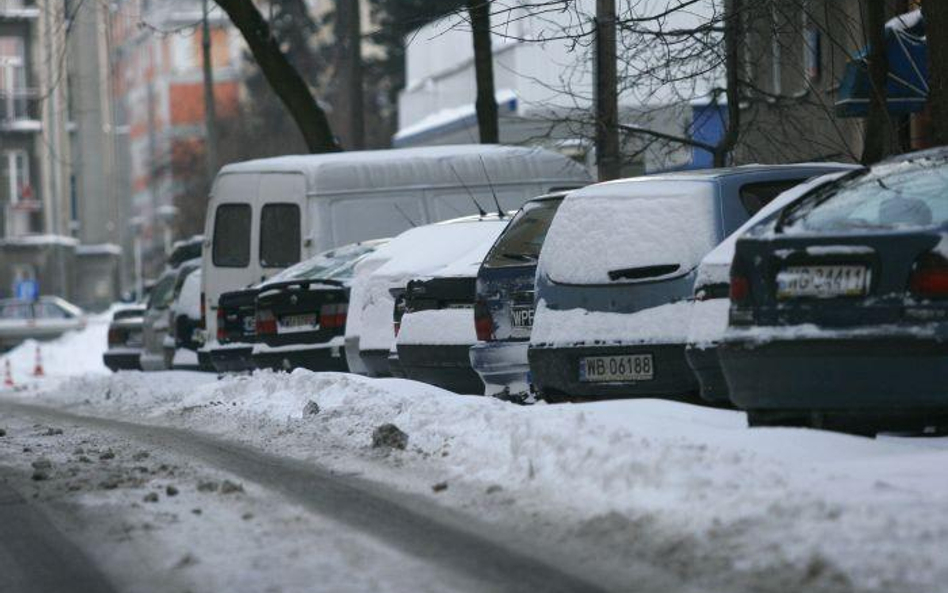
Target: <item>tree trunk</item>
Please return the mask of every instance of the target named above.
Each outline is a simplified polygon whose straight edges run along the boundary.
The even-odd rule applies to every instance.
[[[743,0],[728,0],[726,4],[724,30],[725,54],[725,69],[726,85],[725,94],[727,102],[727,119],[723,136],[713,152],[713,167],[723,167],[727,165],[731,154],[740,136],[741,121],[740,116],[741,86],[740,77],[742,65],[740,59],[742,45],[745,41],[742,17],[743,11]]]
[[[336,0],[337,38],[342,54],[339,64],[345,85],[344,97],[345,105],[340,107],[346,116],[347,129],[342,135],[350,147],[357,150],[365,147],[365,141],[363,67],[361,52],[361,27],[360,0]]]
[[[208,184],[212,183],[217,171],[217,151],[216,110],[214,94],[214,85],[211,52],[212,43],[211,38],[211,33],[208,15],[208,0],[203,0],[202,5],[203,18],[202,23],[202,61],[206,135],[205,148],[205,156]]]
[[[867,119],[865,125],[865,139],[861,161],[865,166],[875,163],[896,151],[897,135],[893,126],[893,120],[888,112],[886,85],[889,71],[885,42],[885,3],[878,0],[862,0],[862,7],[864,11],[867,30],[867,41],[870,47],[868,61],[870,87]]]
[[[615,179],[621,176],[621,162],[620,158],[617,86],[616,21],[616,9],[615,0],[596,0],[596,61],[595,74],[596,141],[597,165],[599,181]]]
[[[251,0],[215,0],[242,34],[270,86],[278,96],[296,123],[310,152],[315,153],[332,152],[340,150],[323,111],[318,104],[300,75],[280,49],[278,44],[272,35],[268,24]]]
[[[948,145],[948,4],[943,0],[923,0],[922,5],[926,31],[929,65],[929,104],[931,115],[931,140],[933,145]]]
[[[490,20],[491,0],[467,0],[467,8],[471,24],[473,43],[476,85],[477,90],[476,103],[476,111],[480,141],[481,143],[492,144],[499,142],[499,132],[498,111],[494,86],[493,57],[491,45],[491,29]]]

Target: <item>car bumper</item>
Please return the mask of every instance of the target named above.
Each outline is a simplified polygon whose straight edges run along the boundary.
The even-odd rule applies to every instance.
[[[691,346],[686,348],[685,353],[688,364],[698,380],[700,388],[700,396],[706,401],[717,404],[729,403],[729,389],[719,359],[717,345],[701,348]]]
[[[889,411],[900,415],[911,409],[925,413],[939,410],[948,411],[948,342],[932,339],[865,335],[858,338],[839,339],[798,339],[773,341],[763,344],[730,339],[719,345],[719,356],[730,390],[730,399],[741,408],[749,410],[848,411],[885,414]]]
[[[389,350],[359,350],[359,356],[362,364],[365,368],[367,375],[371,377],[391,377],[391,371],[389,365]]]
[[[237,373],[251,371],[256,368],[252,357],[252,346],[248,345],[244,345],[237,347],[230,347],[211,349],[207,351],[212,367],[219,373]]]
[[[140,355],[140,365],[142,370],[148,372],[168,370],[169,368],[167,358],[163,350],[157,353],[143,351]]]
[[[398,357],[401,367],[407,378],[437,386],[456,393],[467,394],[484,394],[484,385],[479,376],[471,367],[469,351],[471,346],[467,344],[457,345],[398,344]]]
[[[472,368],[480,377],[485,386],[485,395],[498,397],[525,396],[529,394],[530,370],[528,355],[528,342],[498,342],[479,342],[469,348],[469,357]]]
[[[348,366],[342,342],[340,340],[321,344],[278,346],[268,346],[264,344],[256,344],[252,352],[252,361],[256,368],[288,371],[297,368],[302,368],[317,372],[348,372]]]
[[[540,393],[548,397],[563,397],[585,399],[598,399],[644,397],[678,397],[690,395],[697,391],[698,385],[685,357],[683,344],[644,344],[640,345],[628,345],[556,348],[532,347],[527,350],[533,384]],[[583,382],[579,380],[579,362],[581,358],[589,356],[635,355],[636,354],[653,354],[654,379],[635,382]]]
[[[127,348],[129,349],[114,349],[106,351],[103,355],[103,362],[105,366],[114,372],[121,370],[142,370],[140,359],[141,351],[137,349]]]

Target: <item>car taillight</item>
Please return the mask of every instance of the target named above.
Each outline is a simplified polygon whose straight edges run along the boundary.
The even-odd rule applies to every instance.
[[[478,341],[489,341],[493,340],[494,336],[493,318],[490,314],[487,304],[481,300],[475,302],[474,311],[474,316],[476,333]]]
[[[202,292],[200,295],[200,321],[199,323],[201,328],[206,328],[206,300],[205,293]]]
[[[224,342],[226,339],[226,333],[224,325],[225,317],[223,309],[219,307],[216,314],[216,320],[217,325],[216,334],[218,342]]]
[[[943,298],[948,297],[948,259],[937,253],[929,252],[920,256],[914,264],[909,281],[909,289],[912,294],[925,298]]]
[[[257,335],[270,334],[275,334],[277,331],[277,324],[276,319],[271,310],[264,310],[258,309],[256,312],[255,323],[255,327]]]
[[[333,305],[325,305],[320,308],[320,319],[319,323],[321,328],[336,328],[345,327],[347,316],[348,304],[337,304]]]
[[[746,302],[750,294],[750,283],[746,276],[739,275],[732,275],[730,279],[729,296],[733,304],[742,304]]]

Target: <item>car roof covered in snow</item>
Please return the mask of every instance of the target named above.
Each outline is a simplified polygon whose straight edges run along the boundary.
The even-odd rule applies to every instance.
[[[576,162],[561,154],[541,148],[492,145],[448,145],[440,146],[288,156],[247,161],[228,165],[222,169],[220,175],[243,173],[298,173],[306,176],[308,193],[329,193],[369,189],[428,186],[487,185],[498,185],[546,180],[553,181],[586,182],[590,179],[587,171]]]
[[[725,177],[770,171],[791,171],[795,169],[825,169],[827,173],[840,170],[841,164],[834,162],[805,162],[801,163],[781,164],[749,164],[729,167],[660,173],[627,179],[620,179],[606,183],[639,182],[644,182],[660,180],[713,180]]]

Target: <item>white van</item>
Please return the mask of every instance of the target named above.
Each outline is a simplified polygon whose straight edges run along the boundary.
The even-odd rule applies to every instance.
[[[394,236],[410,227],[477,213],[478,209],[471,196],[488,212],[496,211],[495,194],[503,211],[517,209],[525,200],[558,188],[583,186],[591,180],[585,169],[567,157],[545,149],[491,145],[458,145],[280,157],[233,164],[224,167],[216,177],[208,207],[202,277],[209,347],[216,336],[216,312],[219,294],[252,285],[307,257],[336,246],[376,238]]]

